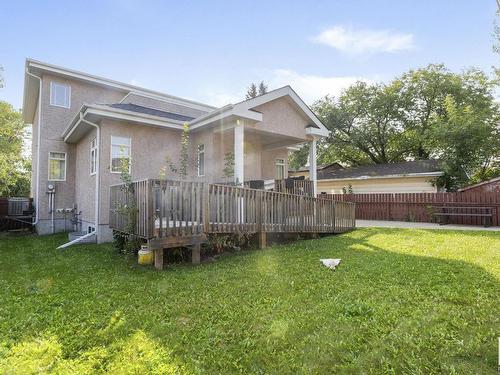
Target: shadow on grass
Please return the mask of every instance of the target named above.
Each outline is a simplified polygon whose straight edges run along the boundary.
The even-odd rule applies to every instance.
[[[0,340],[6,344],[0,356],[11,365],[21,343],[37,342],[42,337],[53,337],[61,347],[59,358],[86,362],[82,353],[94,353],[93,369],[110,370],[110,363],[121,363],[126,368],[131,354],[122,348],[139,334],[147,347],[167,353],[161,361],[147,350],[137,352],[147,366],[175,366],[205,373],[263,372],[268,373],[335,373],[385,372],[406,373],[495,373],[499,282],[484,266],[477,266],[468,249],[473,244],[481,247],[481,253],[489,253],[488,247],[498,236],[473,232],[456,234],[433,231],[410,231],[369,229],[317,240],[303,241],[230,257],[198,267],[175,266],[163,273],[135,268],[114,253],[111,247],[83,245],[64,252],[53,251],[52,246],[62,239],[56,236],[21,243],[21,250],[10,244],[5,258],[0,261],[2,269],[0,296],[6,302],[0,311],[7,319],[0,323]],[[334,272],[322,266],[318,259],[326,257],[343,258],[340,267]],[[455,253],[446,252],[447,246],[455,248]]]

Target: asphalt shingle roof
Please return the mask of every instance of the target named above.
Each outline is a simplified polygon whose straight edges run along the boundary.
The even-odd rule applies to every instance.
[[[114,104],[107,104],[107,106],[118,109],[139,113],[166,118],[173,120],[180,121],[190,121],[195,118],[183,115],[165,111],[155,109],[134,104],[128,103],[116,103]]]
[[[341,168],[336,168],[323,171],[318,171],[318,179],[342,179],[368,177],[375,177],[395,175],[400,175],[422,173],[441,172],[442,170],[439,165],[441,161],[437,160],[417,160],[419,161],[414,161],[395,163],[368,165],[355,167]]]

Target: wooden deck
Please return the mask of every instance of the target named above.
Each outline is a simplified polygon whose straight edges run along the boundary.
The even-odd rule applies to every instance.
[[[110,197],[110,228],[126,233],[126,228],[134,227],[133,233],[149,242],[153,249],[189,245],[197,246],[209,233],[259,233],[261,247],[265,246],[265,233],[341,233],[355,228],[355,204],[348,202],[342,202],[302,195],[232,186],[205,183],[148,179],[135,182],[129,194],[122,184],[111,186]],[[138,208],[135,217],[135,225],[127,225],[129,219],[120,208],[133,202]]]

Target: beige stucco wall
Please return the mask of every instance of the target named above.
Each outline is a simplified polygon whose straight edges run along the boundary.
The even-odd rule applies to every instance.
[[[255,124],[251,124],[245,125],[251,128],[277,134],[285,135],[298,138],[302,140],[308,140],[304,129],[312,122],[301,112],[297,108],[294,104],[290,103],[290,99],[283,97],[253,108],[253,110],[261,112],[263,116],[263,121]]]
[[[342,187],[348,188],[349,184],[352,185],[353,193],[406,193],[429,192],[437,192],[437,188],[431,184],[429,177],[402,177],[400,178],[387,178],[377,179],[355,180],[333,181],[318,180],[318,192],[333,193],[343,193]]]
[[[109,186],[121,183],[119,173],[110,172],[111,148],[111,135],[131,138],[131,155],[132,159],[131,174],[134,180],[159,177],[161,168],[166,166],[167,156],[174,164],[178,166],[181,144],[181,132],[162,128],[144,126],[110,120],[103,120],[100,124],[101,128],[100,157],[100,179],[101,183],[100,196],[100,224],[108,224],[109,196]],[[231,131],[223,133],[207,130],[190,134],[189,180],[196,181],[222,182],[228,180],[224,175],[224,154],[233,151],[233,140]],[[275,179],[275,158],[282,158],[287,160],[287,152],[286,148],[267,151],[263,151],[261,146],[255,142],[255,136],[250,134],[245,140],[245,180],[258,179]],[[89,183],[89,147],[93,135],[87,134],[78,144],[79,156],[77,169],[83,171],[82,183]],[[87,211],[93,209],[94,197],[91,186],[78,189],[78,204]],[[197,147],[200,143],[205,145],[205,177],[198,177],[196,167]],[[166,178],[178,179],[179,175],[171,173],[168,167]],[[89,217],[93,217],[92,210]],[[81,184],[79,179],[76,184]]]
[[[278,176],[275,175],[276,171],[275,166],[276,168],[276,159],[280,158],[285,160],[285,178],[288,174],[288,151],[286,148],[271,150],[262,152],[262,160],[261,171],[262,179],[274,179]]]
[[[109,189],[110,185],[122,183],[121,182],[119,173],[112,173],[110,169],[111,155],[111,135],[131,138],[131,155],[132,159],[131,172],[133,180],[137,180],[151,178],[158,178],[162,167],[166,165],[167,155],[174,163],[178,164],[178,157],[180,149],[181,132],[163,128],[152,127],[109,120],[103,120],[101,123],[101,134],[100,179],[101,185],[100,224],[108,224],[109,196]]]
[[[90,175],[90,154],[91,142],[96,136],[96,129],[93,129],[84,136],[76,146],[76,164],[75,187],[75,202],[77,205],[77,209],[82,212],[81,218],[84,223],[89,224],[95,224],[95,183],[96,175]]]
[[[33,132],[33,156],[36,163],[37,132],[41,131],[40,158],[40,189],[39,206],[40,230],[42,234],[47,226],[43,221],[50,221],[48,198],[46,194],[48,182],[48,157],[50,151],[66,152],[66,181],[49,182],[54,185],[56,190],[55,201],[55,208],[72,208],[75,201],[76,161],[76,145],[64,143],[61,137],[62,132],[84,103],[112,103],[121,100],[125,94],[121,92],[107,89],[73,80],[63,79],[45,73],[42,77],[41,120],[40,128],[37,123],[38,113],[36,114]],[[57,107],[50,105],[50,85],[51,81],[68,84],[71,88],[70,108]],[[32,182],[33,197],[36,197],[36,173],[34,170]],[[63,215],[55,213],[55,219],[61,219]]]

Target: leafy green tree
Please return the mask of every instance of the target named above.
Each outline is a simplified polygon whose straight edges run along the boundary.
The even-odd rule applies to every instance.
[[[470,181],[482,180],[497,173],[500,154],[498,147],[498,106],[495,101],[494,94],[498,82],[477,69],[469,69],[459,74],[450,72],[442,65],[431,65],[424,68],[410,71],[386,84],[372,84],[358,82],[347,89],[337,98],[325,97],[314,104],[313,109],[330,131],[330,136],[318,145],[318,160],[322,163],[340,162],[347,165],[354,165],[388,163],[414,159],[443,158],[446,165],[446,176],[439,182],[451,190]],[[301,164],[305,161],[303,154],[297,153],[290,158],[294,163]]]
[[[29,174],[30,172],[29,161],[24,159],[22,154],[23,140],[25,129],[25,125],[20,112],[16,110],[9,104],[0,100],[0,196],[29,195]]]
[[[172,161],[167,154],[165,166],[160,169],[159,176],[160,179],[164,179],[168,177],[168,170],[173,174],[177,175],[181,180],[185,180],[187,178],[190,161],[189,155],[190,143],[190,131],[188,123],[183,123],[183,130],[181,136],[181,147],[178,164]]]
[[[229,152],[225,154],[224,159],[224,170],[223,168],[224,177],[229,178],[233,178],[234,176],[235,170],[234,172],[235,164],[235,157],[234,152]]]
[[[399,104],[398,87],[394,85],[385,85],[381,84],[371,85],[364,82],[358,82],[347,89],[343,93],[337,100],[328,96],[315,103],[313,109],[330,131],[330,135],[327,140],[327,146],[321,150],[320,154],[326,153],[331,156],[330,162],[337,161],[352,165],[359,165],[373,163],[385,163],[399,161],[405,157],[404,139],[402,135],[402,129],[398,126]]]
[[[439,184],[453,191],[470,182],[477,182],[489,177],[494,177],[496,173],[500,173],[500,169],[495,168],[500,152],[500,133],[498,125],[500,118],[497,104],[492,104],[488,111],[481,107],[477,108],[470,105],[464,106],[458,104],[452,96],[447,96],[445,100],[445,114],[432,117],[433,127],[433,134],[438,145],[438,151],[445,170],[445,175],[440,178]]]
[[[292,170],[297,170],[303,167],[307,164],[309,156],[310,145],[311,144],[307,143],[300,147],[300,149],[290,154],[289,159],[289,165]]]
[[[446,98],[451,97],[458,106],[470,106],[478,112],[488,110],[493,100],[492,94],[494,82],[478,69],[470,69],[461,74],[452,73],[442,65],[435,65],[431,64],[424,68],[410,71],[393,81],[394,85],[400,85],[400,112],[401,116],[400,126],[405,132],[406,145],[410,145],[411,151],[407,156],[418,159],[427,159],[433,155],[438,147],[433,126],[440,123],[435,121],[435,117],[445,116],[446,111]]]

